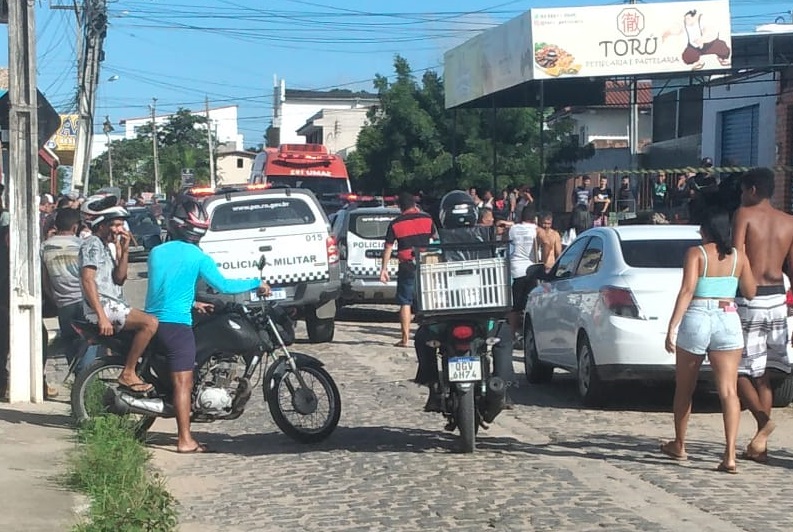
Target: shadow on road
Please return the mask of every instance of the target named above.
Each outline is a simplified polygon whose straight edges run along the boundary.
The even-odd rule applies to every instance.
[[[336,320],[340,322],[355,323],[398,323],[398,312],[395,306],[382,307],[360,306],[346,306],[337,310]]]
[[[25,412],[13,409],[0,408],[0,422],[19,424],[23,423],[45,427],[66,428],[74,427],[72,417],[62,414],[51,414],[31,412]]]

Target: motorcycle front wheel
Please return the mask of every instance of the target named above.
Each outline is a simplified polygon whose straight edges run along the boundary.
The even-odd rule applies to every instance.
[[[465,391],[458,391],[458,405],[456,419],[461,438],[461,449],[463,453],[473,453],[475,448],[476,428],[475,402],[474,394],[475,396],[474,386],[472,385]]]
[[[87,367],[82,369],[76,377],[71,390],[71,407],[73,416],[78,424],[103,415],[119,415],[114,408],[118,384],[117,379],[124,367],[124,359],[120,356],[115,355],[96,359]],[[156,420],[156,416],[146,416],[135,414],[125,414],[133,425],[136,437],[141,440],[145,439],[147,432]]]
[[[265,386],[265,398],[274,422],[286,435],[301,443],[317,443],[327,438],[337,426],[341,412],[341,398],[337,387],[331,376],[324,368],[315,366],[298,366],[298,370],[307,387],[301,386],[294,372],[290,369],[280,375],[276,375]]]

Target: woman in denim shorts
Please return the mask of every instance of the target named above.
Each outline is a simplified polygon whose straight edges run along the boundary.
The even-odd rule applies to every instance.
[[[737,288],[748,298],[755,297],[756,285],[747,259],[732,246],[731,227],[728,214],[723,211],[714,211],[705,215],[700,228],[702,245],[690,248],[685,255],[682,284],[669,325],[666,340],[666,351],[676,354],[676,385],[673,408],[674,412],[675,440],[661,445],[661,451],[669,457],[678,460],[686,460],[685,437],[699,370],[704,358],[708,356],[722,407],[726,441],[725,453],[717,471],[736,473],[736,442],[740,413],[740,404],[737,392],[737,375],[744,343],[741,323],[734,300]]]

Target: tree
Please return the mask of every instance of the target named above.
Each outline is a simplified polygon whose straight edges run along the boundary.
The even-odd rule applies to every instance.
[[[394,61],[395,78],[393,82],[377,74],[373,83],[380,101],[378,106],[369,111],[367,123],[359,134],[357,148],[348,159],[348,167],[356,187],[367,192],[394,191],[400,189],[420,190],[437,192],[472,186],[493,187],[493,158],[494,143],[496,155],[495,168],[498,187],[538,183],[541,172],[539,146],[539,111],[532,108],[498,109],[494,118],[492,109],[463,109],[455,113],[445,110],[443,80],[434,70],[425,71],[419,84],[414,77],[406,60],[397,55]],[[560,120],[555,122],[545,133],[546,172],[562,170],[588,154],[571,141],[571,121]],[[456,161],[452,155],[456,149]]]
[[[188,109],[181,108],[157,129],[158,152],[161,188],[165,193],[175,193],[180,186],[182,169],[189,168],[193,170],[197,183],[204,184],[209,183],[209,154],[205,125],[207,121],[206,117],[193,115]],[[110,146],[114,179],[115,183],[123,187],[132,187],[134,192],[154,191],[154,168],[151,124],[146,124],[138,129],[138,136],[134,139],[125,139],[111,142]],[[108,155],[106,151],[91,163],[91,182],[98,188],[109,184],[109,174]],[[214,146],[216,142],[213,136],[212,141]]]

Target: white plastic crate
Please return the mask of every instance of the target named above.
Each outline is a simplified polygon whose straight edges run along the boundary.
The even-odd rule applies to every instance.
[[[418,312],[427,313],[460,310],[486,310],[507,309],[511,307],[511,281],[508,259],[498,257],[473,260],[420,264],[417,273],[419,277]]]

